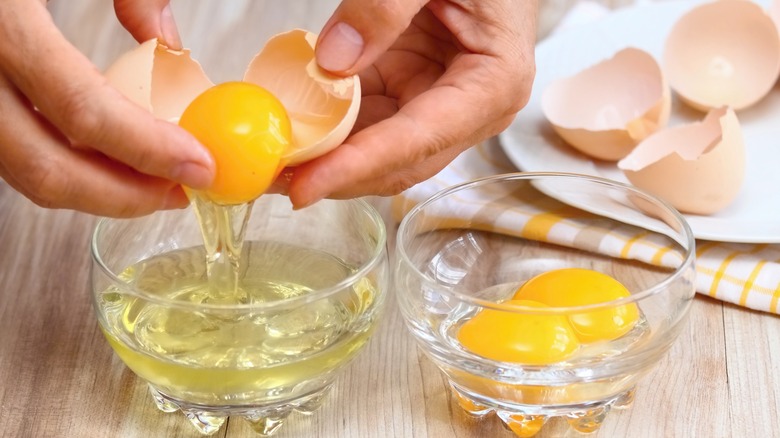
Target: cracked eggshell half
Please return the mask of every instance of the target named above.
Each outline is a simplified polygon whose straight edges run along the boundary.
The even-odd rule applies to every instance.
[[[132,101],[151,112],[158,118],[176,123],[184,110],[195,97],[214,85],[208,78],[198,62],[190,58],[190,50],[171,50],[159,43],[156,38],[143,43],[122,55],[104,72],[109,83]]]
[[[743,184],[745,173],[746,154],[740,124],[733,110],[726,106],[709,112],[702,121],[663,130],[649,137],[641,143],[627,156],[618,162],[618,166],[633,185],[666,200],[681,212],[704,215],[712,214],[729,205],[737,196]]]
[[[557,133],[569,144],[590,157],[615,162],[627,155],[638,143],[657,130],[665,126],[668,121],[671,108],[671,93],[659,64],[650,54],[640,49],[628,47],[619,51],[611,58],[600,62],[572,76],[556,80],[545,89],[541,101],[542,111]]]
[[[780,73],[780,38],[777,27],[769,13],[751,0],[716,0],[697,6],[686,13],[676,21],[666,39],[663,54],[663,66],[672,88],[685,103],[701,111],[706,111],[723,106],[729,106],[737,111],[755,104],[772,89]]]
[[[273,36],[249,65],[243,79],[261,86],[269,90],[284,104],[292,124],[293,147],[287,155],[288,165],[293,166],[325,154],[341,144],[351,132],[357,118],[361,99],[360,81],[357,75],[346,77],[336,77],[318,67],[313,53],[318,35],[299,29]]]

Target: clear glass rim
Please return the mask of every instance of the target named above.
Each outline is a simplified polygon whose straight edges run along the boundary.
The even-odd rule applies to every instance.
[[[601,177],[582,174],[562,172],[511,172],[479,178],[453,185],[443,189],[416,205],[405,214],[398,227],[395,248],[399,263],[406,264],[416,276],[436,289],[438,293],[450,296],[465,303],[495,310],[517,313],[548,315],[581,313],[617,307],[638,302],[648,297],[662,292],[673,281],[694,265],[695,259],[695,238],[689,225],[683,216],[666,201],[628,184]],[[442,286],[420,271],[412,262],[404,244],[403,239],[412,220],[429,205],[454,193],[501,181],[528,180],[537,180],[540,179],[563,179],[582,180],[618,188],[638,195],[664,208],[680,225],[680,233],[687,246],[684,259],[673,273],[651,287],[631,294],[627,297],[605,302],[578,306],[573,306],[544,308],[500,303],[473,297],[459,292],[452,287]]]
[[[377,232],[377,238],[370,256],[367,261],[363,264],[350,275],[339,282],[329,287],[316,290],[312,293],[290,298],[258,303],[236,304],[212,304],[192,303],[162,298],[131,287],[123,280],[106,264],[101,255],[98,244],[102,230],[108,223],[120,221],[131,221],[135,219],[124,219],[104,217],[100,218],[95,226],[90,238],[90,250],[93,261],[108,278],[112,284],[120,288],[121,292],[158,304],[182,308],[204,310],[268,310],[289,305],[310,303],[326,297],[357,283],[361,279],[365,277],[380,264],[386,255],[387,231],[383,220],[380,214],[376,209],[363,199],[336,200],[325,199],[318,202],[343,202],[356,204],[371,221]],[[191,206],[186,208],[189,212]]]

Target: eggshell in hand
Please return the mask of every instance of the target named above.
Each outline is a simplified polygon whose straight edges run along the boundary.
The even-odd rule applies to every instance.
[[[765,96],[773,87],[780,73],[780,40],[777,27],[767,12],[760,5],[748,0],[730,0],[726,1],[712,1],[695,7],[679,18],[670,31],[665,42],[663,57],[663,65],[672,89],[689,105],[703,111],[725,106],[738,110],[751,106]]]
[[[191,58],[188,50],[174,51],[159,43],[157,39],[152,39],[123,54],[104,72],[109,83],[131,100],[151,112],[160,119],[177,122],[183,111],[195,97],[213,85],[199,64]]]
[[[295,165],[324,154],[338,146],[347,138],[356,120],[361,100],[360,82],[357,75],[349,77],[336,77],[318,67],[314,55],[314,51],[317,35],[297,29],[272,37],[249,65],[243,79],[269,89],[284,104],[292,124],[293,148],[287,155],[288,165]]]
[[[572,76],[555,81],[546,88],[542,96],[541,106],[544,114],[555,130],[565,141],[580,151],[592,157],[604,160],[615,161],[624,157],[644,138],[666,125],[671,107],[671,93],[660,67],[652,55],[642,50],[630,47],[617,52],[612,58],[600,62]]]
[[[244,76],[244,80],[259,85],[274,94],[283,104],[291,120],[293,141],[292,149],[284,156],[288,165],[295,165],[323,155],[341,144],[351,132],[360,109],[361,93],[359,76],[337,77],[319,68],[314,57],[314,52],[317,36],[304,30],[296,29],[272,37],[251,62]],[[121,56],[105,72],[108,82],[131,100],[162,119],[177,122],[184,110],[194,98],[214,85],[208,78],[199,64],[191,58],[189,50],[173,51],[162,45],[155,39],[146,42]]]
[[[638,145],[630,154],[618,162],[618,166],[633,185],[666,200],[681,212],[706,215],[714,213],[729,205],[737,196],[744,182],[746,154],[740,125],[734,111],[726,106],[709,112],[701,122],[665,129],[649,137]]]

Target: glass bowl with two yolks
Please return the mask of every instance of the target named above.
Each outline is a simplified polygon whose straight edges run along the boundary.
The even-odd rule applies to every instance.
[[[454,401],[469,414],[480,417],[494,412],[518,436],[533,436],[552,417],[563,417],[578,432],[594,432],[610,410],[629,406],[638,383],[672,345],[684,325],[694,293],[694,238],[684,218],[665,202],[631,186],[604,179],[575,174],[521,172],[492,176],[448,187],[410,209],[397,229],[395,288],[404,320],[421,349],[444,372]]]

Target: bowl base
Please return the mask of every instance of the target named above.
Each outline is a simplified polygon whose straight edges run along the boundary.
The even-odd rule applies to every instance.
[[[323,403],[330,391],[331,386],[329,385],[319,390],[296,399],[290,399],[274,403],[252,406],[220,406],[214,407],[188,403],[183,401],[177,400],[164,394],[150,385],[150,393],[155,404],[159,410],[167,413],[181,411],[195,428],[203,435],[211,435],[217,432],[229,417],[242,417],[259,436],[271,436],[282,426],[286,418],[293,412],[309,415],[315,412]]]
[[[519,437],[524,438],[532,437],[538,433],[549,419],[556,417],[562,417],[567,421],[570,427],[580,433],[587,434],[597,431],[611,409],[626,409],[632,404],[635,392],[635,386],[615,396],[605,400],[579,405],[547,407],[541,406],[531,407],[527,410],[517,409],[510,410],[505,407],[492,406],[485,400],[471,395],[451,383],[451,387],[453,400],[470,416],[480,418],[492,413],[499,417],[505,427]]]

